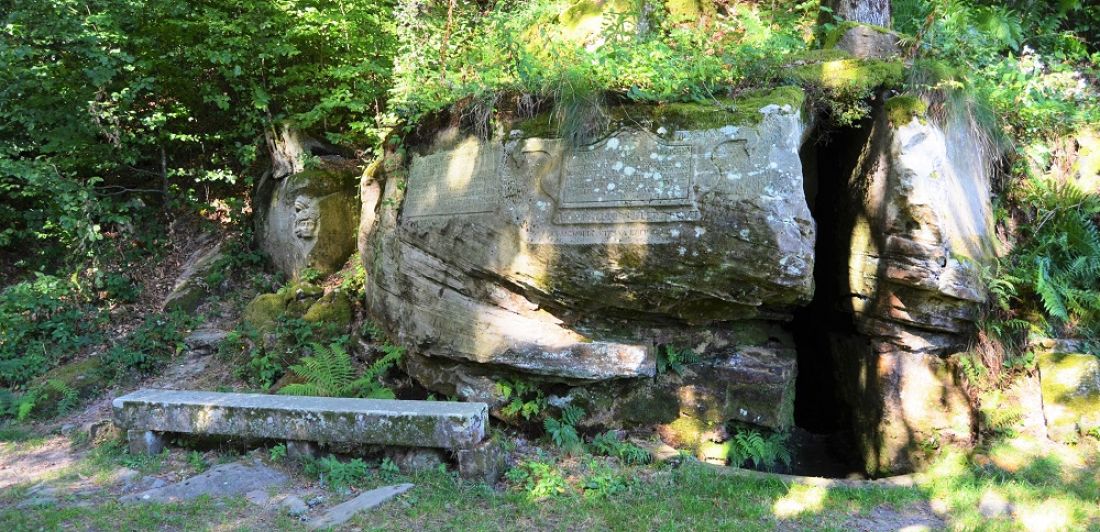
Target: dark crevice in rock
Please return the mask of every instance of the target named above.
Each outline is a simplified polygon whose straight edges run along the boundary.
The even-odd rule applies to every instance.
[[[815,247],[814,296],[810,304],[795,311],[789,326],[796,345],[798,365],[794,414],[796,429],[792,432],[791,448],[794,458],[792,466],[799,474],[841,477],[860,471],[853,440],[851,411],[841,396],[835,360],[830,351],[831,338],[838,334],[848,335],[855,332],[850,316],[843,311],[843,294],[850,294],[847,269],[851,223],[848,179],[859,156],[859,148],[864,145],[870,127],[858,127],[827,131],[817,131],[806,141],[801,154],[805,176],[806,198],[817,225],[817,238]]]

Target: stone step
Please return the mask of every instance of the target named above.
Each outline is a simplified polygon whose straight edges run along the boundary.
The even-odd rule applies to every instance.
[[[472,447],[484,440],[488,421],[488,406],[484,403],[389,400],[316,397],[144,389],[113,400],[113,416],[115,424],[128,431],[132,442],[147,442],[147,451],[156,452],[163,446],[156,434],[162,432],[207,435],[220,435],[298,441],[356,443],[379,445],[460,449]]]

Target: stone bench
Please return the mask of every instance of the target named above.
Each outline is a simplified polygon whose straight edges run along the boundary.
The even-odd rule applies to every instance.
[[[126,431],[131,453],[159,453],[164,447],[164,433],[172,433],[286,440],[289,454],[296,456],[315,454],[315,443],[351,443],[387,446],[438,448],[454,450],[462,474],[480,475],[477,464],[495,462],[494,458],[484,456],[489,447],[484,444],[488,420],[488,406],[484,403],[360,399],[145,389],[117,398],[113,402],[113,420],[118,427]]]

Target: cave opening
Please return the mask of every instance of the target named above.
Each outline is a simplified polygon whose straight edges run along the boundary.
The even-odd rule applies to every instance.
[[[862,474],[853,428],[851,409],[843,398],[832,346],[832,337],[855,333],[851,315],[845,308],[850,293],[848,271],[851,231],[856,196],[850,189],[849,178],[853,173],[871,129],[869,122],[852,127],[825,130],[819,127],[804,144],[801,155],[804,170],[806,199],[817,226],[814,273],[814,296],[809,304],[796,310],[789,325],[796,347],[798,372],[796,382],[794,413],[795,425],[790,441],[793,458],[792,468],[796,474],[830,477],[850,477]]]

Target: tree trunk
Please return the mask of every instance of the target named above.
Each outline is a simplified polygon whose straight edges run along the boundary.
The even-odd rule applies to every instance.
[[[891,9],[890,0],[826,0],[825,5],[832,9],[835,16],[844,20],[876,25],[891,28]]]

